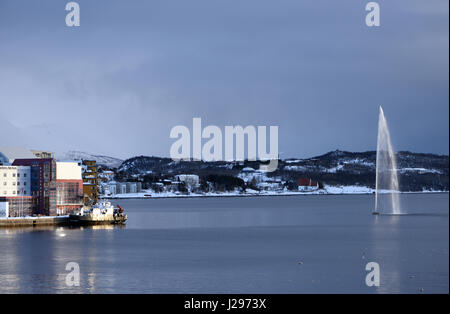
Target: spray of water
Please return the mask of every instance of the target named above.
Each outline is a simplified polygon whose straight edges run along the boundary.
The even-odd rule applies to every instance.
[[[397,164],[394,150],[391,141],[389,129],[384,114],[382,107],[380,105],[379,116],[377,147],[376,164],[376,178],[375,213],[400,214],[401,210],[399,196],[399,187],[397,171]]]

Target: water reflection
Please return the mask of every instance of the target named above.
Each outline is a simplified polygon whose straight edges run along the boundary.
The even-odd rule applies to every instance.
[[[402,248],[398,232],[398,227],[401,217],[397,215],[375,215],[373,221],[371,231],[371,241],[373,244],[371,247],[369,261],[377,262],[380,266],[380,286],[375,288],[378,293],[383,293],[392,292],[390,293],[400,292],[400,277],[402,274],[402,267],[400,257],[402,254]]]
[[[369,209],[373,206],[373,196],[307,197],[189,200],[121,201],[129,214],[129,220],[126,226],[52,227],[0,229],[0,292],[53,293],[128,293],[138,292],[219,293],[245,292],[252,293],[345,292],[417,292],[422,286],[427,291],[448,292],[448,196],[408,196],[404,204],[414,204],[417,213],[424,212],[427,204],[435,211],[427,212],[436,215],[372,216]],[[378,290],[365,286],[364,265],[369,261],[379,262],[381,269],[381,285]],[[68,287],[65,283],[67,272],[65,267],[68,262],[76,262],[80,265],[81,278],[79,287]]]
[[[47,291],[70,293],[96,292],[96,275],[103,272],[110,280],[110,285],[114,285],[113,268],[98,264],[98,256],[101,251],[102,264],[114,264],[116,253],[114,243],[114,229],[124,229],[126,226],[101,225],[82,227],[57,227],[47,226],[0,229],[0,236],[2,256],[0,263],[0,293],[41,293]],[[66,281],[67,272],[66,265],[70,262],[77,262],[80,266],[80,286],[67,286]],[[105,251],[104,247],[112,248]]]

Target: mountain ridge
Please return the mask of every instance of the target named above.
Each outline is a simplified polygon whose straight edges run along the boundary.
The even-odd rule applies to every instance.
[[[117,168],[122,164],[124,160],[114,157],[98,154],[93,154],[81,151],[72,150],[64,153],[57,153],[55,157],[58,161],[67,160],[95,160],[98,165],[109,168]]]
[[[268,178],[280,180],[287,184],[296,182],[298,178],[305,177],[318,181],[324,184],[336,186],[365,186],[373,188],[375,183],[376,151],[354,152],[335,150],[315,157],[299,159],[292,158],[280,160],[276,171],[266,174]],[[213,175],[221,175],[238,177],[244,168],[258,169],[260,162],[254,161],[231,162],[175,161],[167,157],[145,156],[136,156],[125,160],[116,170],[119,178],[143,177],[150,174],[160,176],[171,176],[184,173],[196,174],[202,177]],[[449,156],[427,153],[414,153],[406,151],[396,152],[401,191],[449,190]]]

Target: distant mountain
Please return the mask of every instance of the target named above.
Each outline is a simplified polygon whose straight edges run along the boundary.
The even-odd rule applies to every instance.
[[[99,165],[110,168],[116,168],[120,166],[122,164],[123,160],[113,157],[101,155],[97,155],[79,151],[68,151],[68,152],[60,154],[56,154],[56,159],[59,160],[95,160],[97,163]]]
[[[279,160],[278,168],[275,172],[267,173],[267,176],[287,182],[296,182],[298,178],[307,177],[327,185],[340,186],[363,186],[375,188],[376,151],[360,152],[348,152],[336,150],[317,157],[302,159],[293,159]],[[168,158],[139,156],[125,160],[116,171],[121,178],[133,177],[151,174],[155,175],[198,174],[201,178],[210,175],[225,175],[238,177],[244,168],[249,167],[257,170],[260,163],[247,161],[243,162],[220,162],[184,161],[176,162]],[[432,190],[449,191],[449,156],[404,152],[397,152],[397,158],[400,187],[401,191],[417,191]]]
[[[306,159],[294,159],[284,160],[275,174],[285,177],[294,177],[299,175],[306,176],[330,185],[360,185],[374,188],[375,181],[376,161],[376,151],[360,152],[347,152],[338,150],[319,156]],[[400,188],[402,191],[449,190],[449,156],[430,154],[415,153],[403,151],[396,153]]]
[[[170,158],[140,156],[138,156],[125,160],[117,170],[117,172],[121,172],[132,175],[145,174],[151,173],[158,174],[172,174],[183,173],[206,174],[221,172],[222,169],[227,174],[238,174],[240,170],[239,166],[235,167],[233,165],[238,165],[237,163],[225,162],[213,162],[191,161],[174,161]]]

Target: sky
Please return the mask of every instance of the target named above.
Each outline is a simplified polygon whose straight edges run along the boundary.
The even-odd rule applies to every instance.
[[[133,0],[80,0],[80,27],[66,27],[66,0],[0,0],[0,146],[11,145],[61,152],[77,150],[123,158],[139,155],[169,156],[170,147],[175,140],[168,136],[175,125],[184,125],[192,129],[192,118],[201,116],[203,125],[216,125],[223,130],[226,125],[279,126],[279,150],[281,158],[316,156],[332,150],[364,151],[376,149],[378,106],[382,104],[389,124],[395,149],[428,153],[449,154],[449,0],[415,0],[379,1],[381,26],[368,28],[365,23],[367,1],[355,0]]]

